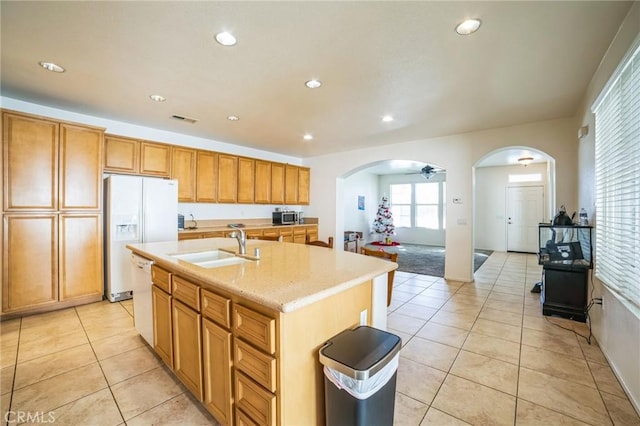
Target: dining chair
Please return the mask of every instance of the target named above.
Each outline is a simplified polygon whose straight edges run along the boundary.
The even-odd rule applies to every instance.
[[[377,250],[369,249],[365,247],[361,247],[361,254],[383,258],[397,263],[398,253],[393,253]],[[392,294],[395,270],[393,270],[388,273],[388,282],[387,303],[388,307],[391,303]]]
[[[333,237],[328,237],[328,242],[326,242],[319,240],[315,240],[311,241],[309,240],[309,236],[307,236],[306,239],[305,244],[310,245],[318,246],[322,247],[333,248]]]

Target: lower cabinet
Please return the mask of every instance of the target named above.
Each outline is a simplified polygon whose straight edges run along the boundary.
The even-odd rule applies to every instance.
[[[154,341],[154,349],[160,357],[169,367],[173,369],[173,348],[172,325],[172,306],[171,308],[172,297],[154,284],[152,288],[153,329]]]
[[[203,387],[202,364],[201,316],[200,314],[174,298],[172,303],[173,311],[172,323],[173,327],[174,365],[174,372],[187,388],[202,402],[203,397],[202,392]]]
[[[204,404],[208,411],[212,413],[220,424],[233,424],[233,413],[232,374],[232,354],[231,350],[232,334],[208,319],[202,318],[202,335],[204,378]]]

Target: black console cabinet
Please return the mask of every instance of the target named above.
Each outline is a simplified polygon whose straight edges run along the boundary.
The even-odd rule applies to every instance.
[[[568,225],[563,226],[547,224],[539,224],[539,246],[538,263],[543,266],[543,280],[541,292],[541,300],[543,307],[543,315],[556,315],[582,322],[586,322],[588,301],[588,278],[589,270],[593,267],[592,258],[592,226]]]
[[[586,315],[588,284],[588,268],[575,268],[569,269],[555,268],[546,264],[543,268],[544,272],[541,299],[543,307],[543,315],[556,315],[582,322],[586,322]]]

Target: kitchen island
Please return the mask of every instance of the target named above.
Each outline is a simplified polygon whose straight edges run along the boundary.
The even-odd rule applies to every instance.
[[[152,269],[153,330],[155,351],[221,424],[324,424],[323,372],[318,359],[318,349],[329,339],[343,330],[362,323],[386,329],[386,307],[387,273],[396,268],[396,264],[367,256],[314,246],[255,240],[247,240],[247,257],[236,256],[239,244],[229,237],[174,242],[135,244],[126,246],[136,254],[154,261]],[[257,247],[260,259],[252,258]]]

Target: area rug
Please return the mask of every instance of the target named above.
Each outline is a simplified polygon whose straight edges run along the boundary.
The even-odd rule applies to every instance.
[[[399,253],[398,260],[398,271],[441,277],[444,277],[445,247],[410,244],[401,244],[401,245],[389,247],[383,247],[383,251]],[[483,264],[492,253],[490,250],[482,250],[476,249],[474,255],[474,272]],[[382,248],[371,245],[368,248],[375,250]]]

